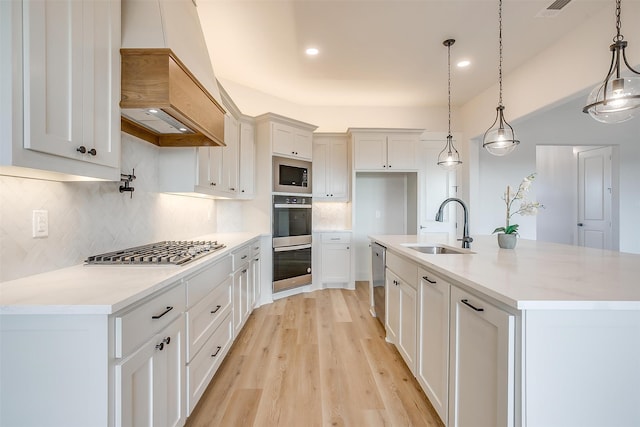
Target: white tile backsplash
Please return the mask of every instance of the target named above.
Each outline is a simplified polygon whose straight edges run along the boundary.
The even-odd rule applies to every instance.
[[[122,172],[129,175],[135,167],[136,180],[131,184],[135,189],[133,195],[119,192],[120,182],[56,182],[0,176],[0,282],[81,263],[89,255],[162,240],[190,239],[199,235],[217,232],[217,212],[215,200],[157,193],[158,171],[158,147],[122,133]],[[43,209],[49,211],[49,236],[45,238],[32,238],[32,210]],[[234,231],[241,231],[242,215],[224,214],[226,222],[233,223]]]
[[[351,229],[351,203],[341,202],[313,202],[313,212],[312,221],[314,230],[347,230]]]

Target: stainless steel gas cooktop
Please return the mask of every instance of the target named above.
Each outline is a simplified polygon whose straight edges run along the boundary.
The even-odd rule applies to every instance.
[[[154,265],[162,265],[166,264],[179,265],[183,265],[200,258],[225,247],[225,245],[214,241],[164,241],[160,242],[92,256],[86,258],[85,263],[89,264],[112,265],[119,264]]]

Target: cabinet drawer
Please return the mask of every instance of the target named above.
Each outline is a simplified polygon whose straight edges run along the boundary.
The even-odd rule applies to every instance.
[[[175,319],[181,315],[185,308],[185,291],[183,283],[155,297],[129,311],[115,317],[115,358],[121,358],[129,354],[149,339],[156,333],[168,325]]]
[[[230,312],[222,322],[211,337],[206,342],[204,346],[187,366],[187,388],[188,392],[187,397],[188,414],[190,414],[207,387],[231,345],[233,330],[232,317]]]
[[[190,360],[201,347],[207,339],[220,323],[220,322],[232,309],[232,277],[228,276],[226,280],[194,306],[187,313],[187,334],[188,338],[187,360]]]
[[[187,306],[192,307],[227,278],[232,274],[232,259],[229,255],[219,261],[193,276],[187,279]]]
[[[259,239],[251,243],[251,250],[252,258],[256,258],[260,253],[260,241]]]
[[[417,265],[400,257],[396,255],[392,252],[387,251],[386,256],[386,266],[395,273],[403,280],[409,284],[417,290],[417,283],[418,269]]]
[[[351,243],[351,233],[343,233],[337,232],[335,233],[322,233],[322,237],[321,239],[323,243]]]
[[[233,271],[237,271],[241,267],[247,264],[250,260],[252,252],[252,245],[246,245],[233,252],[232,256],[233,258]]]

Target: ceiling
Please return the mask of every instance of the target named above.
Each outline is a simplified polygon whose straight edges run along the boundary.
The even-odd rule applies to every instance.
[[[451,49],[452,63],[452,102],[454,106],[463,104],[496,83],[498,78],[498,2],[482,0],[375,0],[198,0],[198,10],[217,79],[230,81],[302,105],[327,106],[354,106],[429,107],[447,105],[447,48],[441,43],[448,38],[457,39]],[[548,47],[604,7],[612,7],[611,29],[613,33],[613,2],[605,0],[573,0],[554,17],[538,17],[554,0],[505,0],[503,6],[504,73],[508,73]],[[303,52],[310,46],[318,47],[320,54],[310,58]],[[464,58],[472,61],[468,68],[457,68],[455,64]]]

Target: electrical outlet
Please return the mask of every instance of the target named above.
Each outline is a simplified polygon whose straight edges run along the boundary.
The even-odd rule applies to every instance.
[[[48,210],[33,210],[32,225],[32,234],[33,238],[48,237]]]

